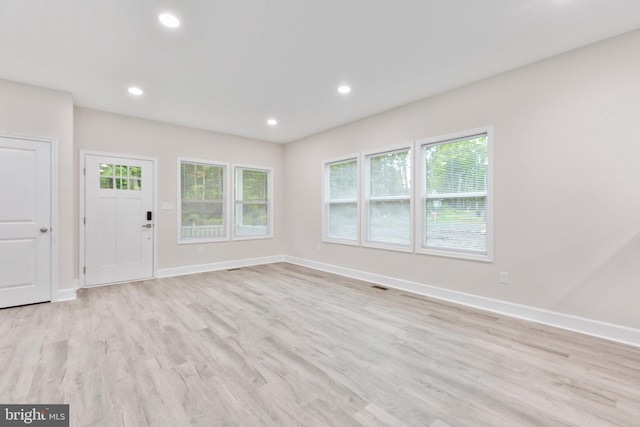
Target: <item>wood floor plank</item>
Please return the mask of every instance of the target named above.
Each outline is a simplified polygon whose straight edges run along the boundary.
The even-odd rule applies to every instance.
[[[76,301],[0,309],[0,403],[69,403],[72,426],[436,426],[640,426],[640,349],[391,289],[375,289],[372,284],[284,263],[80,290]]]

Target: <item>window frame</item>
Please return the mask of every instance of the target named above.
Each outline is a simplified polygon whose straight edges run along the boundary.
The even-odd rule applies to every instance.
[[[478,261],[493,262],[493,235],[494,231],[493,222],[493,166],[494,162],[493,149],[493,126],[484,126],[476,128],[423,139],[416,140],[414,152],[419,154],[415,157],[416,168],[419,178],[415,187],[415,199],[420,203],[420,207],[414,211],[415,216],[414,220],[416,224],[415,243],[416,253]],[[487,156],[488,160],[487,171],[486,212],[486,254],[470,250],[439,248],[426,246],[426,228],[425,224],[427,195],[426,194],[426,164],[423,154],[423,150],[425,146],[440,144],[477,136],[485,134],[487,138]]]
[[[274,209],[273,191],[274,173],[273,168],[261,166],[250,165],[237,163],[232,163],[231,172],[233,174],[231,191],[230,206],[229,208],[231,221],[229,221],[231,230],[230,234],[231,240],[235,241],[268,239],[274,237]],[[267,172],[267,199],[266,203],[267,209],[267,233],[262,235],[236,235],[236,203],[238,202],[236,199],[237,169],[244,169]]]
[[[415,166],[415,155],[414,142],[411,143],[385,147],[380,149],[363,152],[361,156],[362,160],[362,194],[361,198],[362,202],[361,227],[362,233],[361,246],[364,247],[414,253],[414,235],[415,231],[414,220]],[[381,155],[389,154],[403,151],[409,151],[411,171],[410,175],[411,183],[410,191],[408,196],[396,196],[376,197],[373,201],[394,200],[409,200],[409,244],[396,244],[384,242],[373,241],[369,239],[370,229],[370,207],[372,199],[370,195],[371,185],[371,176],[370,172],[371,164],[371,158]]]
[[[177,244],[182,245],[208,243],[229,241],[231,237],[230,230],[230,214],[228,205],[230,186],[229,173],[230,167],[229,163],[199,159],[181,157],[177,157],[177,237]],[[223,201],[222,202],[223,206],[222,210],[223,214],[223,227],[225,236],[221,237],[195,238],[182,238],[182,178],[181,169],[182,163],[197,164],[208,166],[223,167],[224,189]]]
[[[322,215],[322,242],[331,243],[342,244],[354,246],[360,246],[361,237],[361,154],[352,154],[323,162],[322,169],[323,184]],[[331,205],[330,194],[330,165],[352,162],[356,161],[356,196],[355,200],[357,213],[356,220],[356,239],[342,239],[329,236],[329,209]],[[340,199],[340,201],[335,203],[353,203],[353,199]]]

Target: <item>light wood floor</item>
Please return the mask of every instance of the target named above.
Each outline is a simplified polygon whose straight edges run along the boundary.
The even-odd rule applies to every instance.
[[[70,403],[72,426],[212,426],[225,425],[258,426],[295,425],[309,426],[376,425],[403,426],[640,426],[640,349],[478,311],[393,290],[379,290],[366,283],[286,264],[262,266],[82,290],[77,301],[29,306],[0,310],[0,403]]]

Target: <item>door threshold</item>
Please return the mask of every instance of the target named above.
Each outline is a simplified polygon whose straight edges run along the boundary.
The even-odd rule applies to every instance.
[[[84,288],[85,289],[102,287],[122,284],[133,283],[151,280],[155,279],[155,277],[146,277],[148,278],[143,278],[127,280],[123,281],[105,283],[90,285],[85,285],[80,289]]]

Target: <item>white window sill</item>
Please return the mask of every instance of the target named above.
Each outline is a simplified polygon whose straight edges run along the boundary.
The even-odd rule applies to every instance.
[[[490,255],[486,254],[467,252],[463,252],[452,250],[445,250],[425,248],[420,248],[415,251],[419,254],[430,255],[452,258],[461,259],[484,262],[493,262],[493,259]]]
[[[360,244],[358,240],[337,239],[335,238],[323,238],[322,241],[324,243],[340,244],[352,246],[360,246]]]
[[[398,245],[373,242],[363,242],[362,247],[386,250],[393,251],[409,253],[413,253],[413,247],[410,245],[406,245],[396,244]]]
[[[230,240],[229,237],[220,237],[216,238],[194,238],[178,240],[177,244],[180,245],[186,245],[195,244],[210,243],[223,242],[227,242]]]
[[[238,241],[255,240],[259,240],[275,238],[274,237],[273,233],[268,235],[264,235],[244,236],[234,236],[232,237],[232,241]]]

